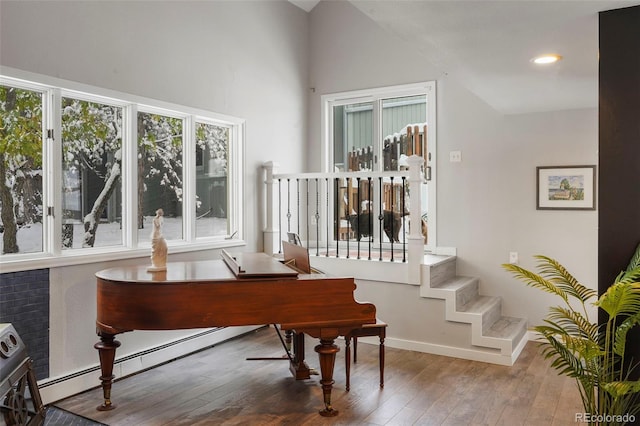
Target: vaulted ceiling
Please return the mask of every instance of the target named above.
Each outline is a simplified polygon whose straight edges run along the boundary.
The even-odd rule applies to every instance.
[[[579,0],[560,1],[530,0],[488,1],[483,0],[459,1],[445,1],[349,0],[351,4],[381,27],[415,46],[416,52],[428,58],[441,72],[454,77],[495,109],[506,114],[598,107],[598,12],[640,4],[640,1],[604,0],[599,1]],[[556,53],[564,58],[553,65],[540,66],[530,62],[533,57],[544,53]],[[319,2],[311,0],[290,0],[309,11]],[[637,56],[638,52],[628,53]]]

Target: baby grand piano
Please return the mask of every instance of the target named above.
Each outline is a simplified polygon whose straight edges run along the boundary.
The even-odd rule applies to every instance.
[[[319,356],[324,407],[319,413],[323,416],[334,416],[339,412],[330,405],[335,359],[339,348],[334,343],[335,339],[367,324],[376,323],[376,309],[373,304],[356,302],[354,298],[355,283],[353,278],[333,277],[322,274],[301,274],[264,253],[241,253],[233,257],[224,252],[221,260],[168,263],[166,272],[147,272],[147,266],[120,267],[97,271],[97,333],[101,340],[94,345],[99,354],[104,402],[99,406],[98,410],[109,410],[115,408],[111,400],[113,373],[116,350],[121,344],[114,337],[123,332],[138,330],[166,330],[228,326],[280,324],[281,328],[320,339],[315,349]]]

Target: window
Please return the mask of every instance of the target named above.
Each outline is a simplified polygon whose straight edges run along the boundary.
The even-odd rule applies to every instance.
[[[229,187],[228,176],[229,165],[228,158],[230,131],[229,127],[203,122],[196,122],[196,238],[224,235],[228,235],[230,228],[228,220],[228,213],[229,205],[227,201],[227,192]]]
[[[43,96],[41,92],[3,84],[0,87],[0,110],[2,117],[2,125],[0,129],[0,177],[4,183],[0,187],[0,228],[2,235],[0,246],[2,253],[35,253],[43,251],[43,103]]]
[[[183,144],[183,120],[160,114],[137,112],[138,144],[137,169],[138,169],[137,184],[138,218],[137,216],[138,241],[151,241],[152,220],[158,209],[162,209],[164,217],[163,234],[166,241],[183,239],[182,216],[183,192],[182,160]]]
[[[173,252],[237,245],[242,237],[241,221],[243,120],[219,114],[103,90],[43,76],[36,76],[39,82],[20,80],[20,71],[11,71],[12,76],[0,76],[0,175],[4,181],[0,185],[0,261],[5,269],[24,268],[23,260],[29,259],[29,268],[46,267],[60,261],[64,264],[81,263],[83,255],[91,255],[90,260],[110,259],[119,254],[141,249],[146,253],[150,244],[151,220],[159,208],[164,212],[163,234]]]
[[[323,168],[328,171],[349,172],[370,172],[374,173],[400,171],[408,168],[408,158],[414,154],[424,158],[421,212],[430,227],[428,246],[435,246],[435,160],[436,145],[435,94],[435,82],[422,83],[347,92],[322,96]],[[369,192],[360,182],[360,188],[343,188],[344,195],[338,195],[336,201],[339,205],[340,219],[345,221],[347,208],[352,214],[367,210],[371,202]],[[403,197],[401,185],[384,175],[383,191],[396,194],[390,199],[410,201],[408,192]],[[387,202],[386,197],[382,208],[403,214],[401,203]],[[350,200],[356,192],[360,193],[359,199]],[[352,206],[361,206],[359,210]]]
[[[121,107],[69,97],[62,97],[61,113],[62,145],[62,250],[66,249],[122,245],[123,241],[121,224],[122,192],[121,178],[122,170],[121,152],[122,144],[122,119],[123,113]]]
[[[382,149],[382,170],[387,171],[400,170],[407,167],[406,158],[412,154],[422,155],[424,147],[424,136],[427,119],[427,102],[426,95],[381,99]],[[417,153],[408,151],[414,147],[409,145],[407,133],[414,134],[418,140],[416,145],[421,151]]]
[[[374,144],[373,133],[373,102],[368,102],[342,105],[338,104],[333,107],[334,130],[333,134],[334,142],[334,166],[343,171],[373,170],[373,149]]]

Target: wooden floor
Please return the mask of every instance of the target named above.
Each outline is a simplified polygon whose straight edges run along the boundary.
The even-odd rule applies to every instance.
[[[537,344],[529,342],[515,365],[508,367],[390,348],[386,349],[385,388],[379,389],[378,346],[360,342],[358,346],[358,363],[352,366],[350,392],[345,392],[344,359],[344,340],[337,341],[340,346],[334,374],[333,406],[341,412],[335,418],[323,418],[316,413],[322,408],[322,394],[317,375],[308,380],[296,381],[290,375],[287,361],[247,361],[245,357],[279,357],[284,353],[273,327],[268,327],[116,382],[113,387],[112,398],[117,409],[107,412],[97,412],[96,408],[101,402],[101,389],[92,390],[56,403],[59,407],[110,425],[355,425],[575,425],[575,413],[583,413],[578,390],[573,380],[558,375],[541,356]],[[314,339],[306,338],[307,361],[311,367],[318,368]]]

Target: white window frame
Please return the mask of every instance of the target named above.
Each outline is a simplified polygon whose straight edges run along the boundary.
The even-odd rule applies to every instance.
[[[327,94],[321,96],[321,171],[326,172],[333,172],[334,153],[333,136],[334,132],[333,123],[333,107],[343,105],[367,102],[373,102],[373,133],[374,145],[378,148],[373,154],[378,158],[373,171],[381,171],[382,149],[381,145],[382,121],[380,114],[382,110],[382,100],[390,98],[425,95],[427,99],[427,118],[428,162],[425,166],[431,167],[428,171],[429,181],[427,186],[428,198],[428,216],[429,234],[428,245],[424,248],[428,251],[435,252],[437,247],[437,230],[436,219],[437,215],[436,190],[437,184],[436,161],[437,155],[436,84],[434,81],[407,84]]]
[[[54,216],[43,215],[43,251],[38,253],[21,253],[0,255],[1,272],[10,272],[148,256],[150,243],[137,244],[137,111],[155,113],[183,119],[183,240],[168,241],[170,252],[175,253],[230,247],[244,245],[244,229],[242,203],[244,184],[243,178],[245,123],[244,119],[208,111],[151,99],[18,70],[4,67],[0,70],[0,84],[41,92],[43,99],[43,210],[54,206]],[[62,153],[60,104],[62,96],[117,106],[123,108],[122,161],[122,211],[123,245],[107,247],[77,248],[62,251],[62,196],[59,190],[62,182],[61,157]],[[228,188],[227,195],[229,235],[195,238],[196,210],[195,121],[203,122],[229,128],[228,177]],[[47,129],[54,129],[54,141],[46,140]]]

